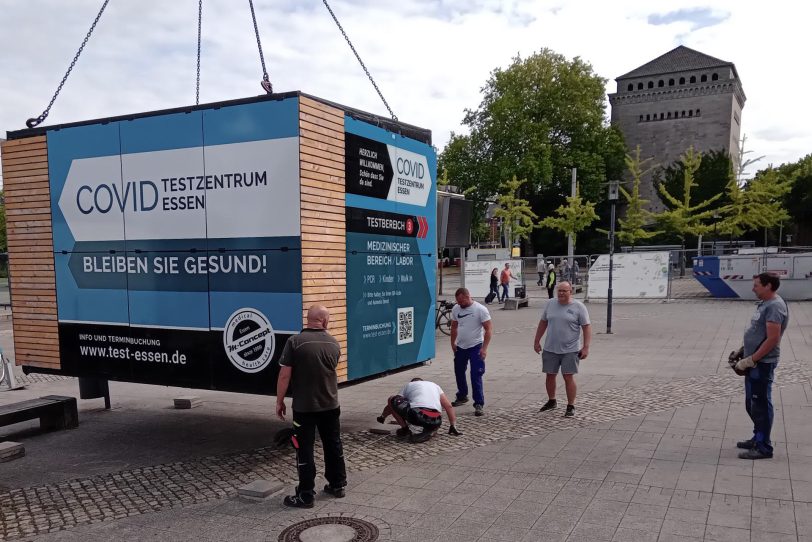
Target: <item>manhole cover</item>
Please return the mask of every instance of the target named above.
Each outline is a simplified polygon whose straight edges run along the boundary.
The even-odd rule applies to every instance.
[[[378,539],[379,533],[378,527],[369,522],[355,518],[343,517],[324,517],[305,520],[285,528],[278,537],[279,542],[373,542]]]

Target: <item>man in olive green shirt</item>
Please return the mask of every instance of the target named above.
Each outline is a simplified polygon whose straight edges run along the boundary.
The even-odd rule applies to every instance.
[[[307,327],[287,341],[280,359],[280,371],[278,379],[276,413],[281,420],[285,420],[286,410],[284,399],[290,385],[292,393],[293,423],[298,443],[297,458],[299,481],[295,495],[285,497],[284,504],[291,507],[310,508],[314,507],[316,470],[314,456],[315,432],[317,428],[322,440],[325,464],[325,477],[328,483],[323,490],[327,493],[339,498],[345,496],[346,471],[340,434],[340,411],[337,388],[337,367],[341,352],[339,343],[327,332],[329,321],[329,310],[323,306],[315,305],[308,310]]]

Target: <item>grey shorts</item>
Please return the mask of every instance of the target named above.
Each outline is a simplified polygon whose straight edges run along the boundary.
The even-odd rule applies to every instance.
[[[578,374],[579,360],[578,352],[559,354],[543,350],[542,353],[542,369],[544,373],[551,374],[556,374],[560,371],[563,374]]]

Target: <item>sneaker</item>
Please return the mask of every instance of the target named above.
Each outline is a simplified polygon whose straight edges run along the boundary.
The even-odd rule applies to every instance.
[[[303,500],[301,496],[297,494],[298,495],[287,496],[284,498],[283,503],[285,506],[297,508],[313,508],[314,504],[313,500],[307,501]]]
[[[477,404],[474,405],[475,412],[475,416],[483,416],[484,414],[483,409],[483,405]]]
[[[376,419],[378,423],[383,424],[385,423],[385,417],[383,416],[378,416]]]
[[[424,429],[421,433],[413,434],[409,437],[409,442],[414,443],[422,443],[427,441],[431,439],[434,435],[435,431],[431,430],[426,430]]]
[[[753,448],[755,445],[755,441],[753,438],[750,439],[736,442],[736,448],[748,450]]]
[[[324,492],[336,498],[345,498],[345,488],[341,487],[335,488],[328,484],[324,486]]]
[[[737,456],[741,459],[754,460],[772,458],[774,454],[763,452],[756,447],[740,452]]]
[[[469,402],[469,398],[467,397],[459,397],[456,399],[451,403],[453,407],[457,407],[467,403]]]
[[[406,437],[411,435],[412,433],[409,427],[403,427],[399,428],[396,432],[396,436],[401,437]]]
[[[574,405],[567,405],[566,410],[564,416],[567,417],[573,417],[574,415],[574,409],[575,411]]]
[[[550,410],[556,408],[557,404],[556,400],[555,399],[551,399],[546,402],[539,410],[539,412],[542,412]]]

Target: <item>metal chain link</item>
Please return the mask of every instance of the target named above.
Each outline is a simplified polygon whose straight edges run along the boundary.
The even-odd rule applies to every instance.
[[[253,4],[253,0],[249,0],[249,4],[251,12],[256,39],[263,73],[263,78],[261,84],[266,93],[271,94],[273,93],[273,88],[267,72],[260,37]]]
[[[199,0],[198,13],[198,29],[197,52],[197,63],[196,86],[196,105],[199,105],[200,85],[201,49],[202,27],[202,18],[203,0]]]
[[[42,123],[48,115],[52,106],[63,87],[67,79],[70,74],[102,15],[109,1],[110,0],[104,0],[100,10],[94,20],[82,43],[74,57],[67,71],[63,77],[48,105],[42,113],[37,118],[31,118],[26,121],[27,128],[33,128]]]
[[[389,112],[393,120],[398,121],[397,117],[392,110],[369,71],[360,57],[354,46],[327,1],[328,0],[322,0],[334,21],[338,27],[342,34],[370,81]]]

